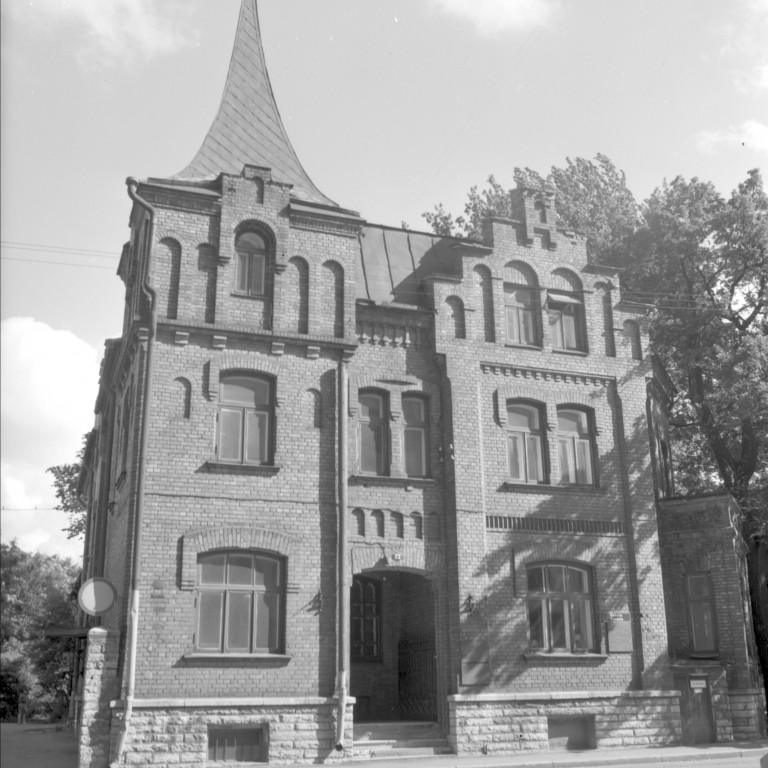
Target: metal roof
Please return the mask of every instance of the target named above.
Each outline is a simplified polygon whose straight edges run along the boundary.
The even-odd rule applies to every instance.
[[[234,46],[224,91],[218,112],[198,152],[190,164],[174,178],[196,180],[216,178],[221,173],[240,175],[245,164],[270,168],[276,180],[291,183],[293,187],[291,194],[298,198],[331,205],[337,205],[317,189],[302,166],[291,144],[279,114],[268,75],[260,33],[256,0],[242,0]]]

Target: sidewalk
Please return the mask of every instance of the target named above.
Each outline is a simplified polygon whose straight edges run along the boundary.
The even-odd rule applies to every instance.
[[[581,751],[544,751],[540,753],[522,752],[516,755],[490,756],[475,755],[467,756],[445,755],[432,757],[373,759],[343,763],[347,766],[365,766],[371,768],[582,768],[634,765],[673,765],[677,763],[687,763],[692,766],[705,765],[714,761],[726,761],[749,768],[768,768],[768,741],[762,742],[748,742],[694,746],[623,748]]]
[[[21,725],[13,723],[2,723],[0,727],[0,763],[3,768],[77,768],[77,747],[74,735],[71,729],[65,726],[29,723]]]

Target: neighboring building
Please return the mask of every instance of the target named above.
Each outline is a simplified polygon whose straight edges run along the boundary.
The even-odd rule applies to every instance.
[[[707,559],[677,543],[678,502],[656,500],[672,494],[663,371],[648,358],[643,314],[622,299],[616,271],[589,263],[583,237],[557,228],[554,196],[522,187],[513,194],[515,220],[489,220],[482,243],[375,225],[324,197],[304,172],[285,133],[267,79],[254,0],[244,0],[229,75],[218,115],[193,163],[172,179],[129,180],[131,237],[118,268],[127,290],[123,336],[107,342],[93,432],[80,485],[88,506],[84,578],[104,577],[116,588],[117,600],[90,631],[80,694],[81,766],[105,766],[119,755],[132,764],[202,766],[224,761],[298,763],[366,756],[375,738],[401,734],[462,753],[508,752],[556,745],[597,746],[674,743],[682,738],[680,676],[703,681],[717,714],[717,738],[758,736],[761,703],[745,636],[722,630],[706,661],[698,658],[700,616],[711,610],[720,626],[745,618],[718,590],[738,587],[737,558]],[[687,586],[693,642],[682,621],[683,580]],[[670,564],[666,613],[659,549]],[[724,542],[719,517],[710,534]]]

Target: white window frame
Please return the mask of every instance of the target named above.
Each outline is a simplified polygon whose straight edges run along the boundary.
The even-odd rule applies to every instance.
[[[548,295],[547,309],[550,331],[551,342],[554,349],[569,351],[585,351],[585,346],[583,328],[583,301],[576,294],[561,292],[550,291]]]
[[[274,433],[274,411],[275,381],[268,377],[244,373],[222,375],[219,388],[219,399],[217,416],[216,453],[218,461],[236,464],[263,465],[271,466],[273,459]],[[239,401],[226,399],[225,388],[228,383],[235,383],[237,380],[250,384],[259,384],[267,386],[268,396],[265,403],[255,403],[251,406]],[[237,416],[239,437],[237,455],[229,456],[224,454],[225,447],[224,430],[226,429],[229,415]],[[259,457],[250,457],[248,451],[250,432],[253,418],[265,426],[265,434],[259,444]]]
[[[533,404],[513,401],[508,401],[506,406],[507,412],[507,433],[506,437],[507,451],[507,468],[509,479],[516,483],[541,484],[546,482],[546,470],[544,458],[544,432],[542,428],[542,409]],[[534,424],[533,429],[517,425],[511,426],[510,413],[516,409],[533,418]],[[532,472],[531,467],[531,451],[535,452],[538,463],[538,473]],[[518,465],[514,468],[511,447],[513,443],[517,444]]]
[[[538,346],[538,338],[535,308],[537,304],[535,290],[528,286],[504,283],[505,313],[505,336],[507,343],[525,346]],[[519,292],[528,294],[529,302],[527,306],[512,296]],[[528,327],[530,338],[525,338],[524,329]]]
[[[195,652],[207,654],[235,655],[242,654],[256,655],[269,654],[283,654],[285,645],[285,559],[264,551],[232,549],[202,553],[198,557],[197,571]],[[232,600],[248,596],[249,602],[249,639],[246,647],[230,647],[229,631]],[[218,643],[214,645],[202,643],[203,598],[213,595],[221,598],[219,614]],[[269,597],[273,602],[274,615],[270,614],[270,627],[274,634],[267,646],[257,646],[257,625],[262,614],[259,610],[259,597],[265,602]],[[229,570],[230,557],[251,557],[251,584],[230,583]],[[222,582],[203,582],[203,560],[213,557],[224,557],[224,577]],[[272,586],[258,585],[256,560],[268,561],[274,564],[278,582]]]
[[[388,424],[389,414],[388,399],[387,395],[379,391],[361,390],[359,394],[358,443],[358,461],[360,473],[378,476],[389,476],[389,431]],[[363,448],[366,437],[365,430],[367,426],[371,431],[371,435],[375,435],[374,430],[378,430],[380,447],[381,450],[376,452],[376,467],[372,469],[363,466]],[[379,401],[380,406],[379,411],[380,415],[378,419],[372,420],[363,415],[362,402],[364,398],[374,398]]]
[[[551,561],[534,563],[527,565],[527,604],[529,639],[529,646],[532,651],[543,653],[583,653],[596,652],[595,601],[591,568],[573,562]],[[582,583],[586,585],[586,590],[578,591],[571,588],[571,572],[580,575]],[[531,588],[532,572],[540,568],[541,588]],[[563,589],[558,589],[552,581],[553,571],[561,570]],[[538,611],[539,637],[534,637],[534,611]],[[576,630],[581,629],[581,634]]]
[[[428,401],[426,397],[420,394],[404,394],[402,398],[403,430],[402,443],[403,469],[406,477],[427,477],[429,473],[429,433],[428,429],[429,413]],[[413,458],[408,449],[408,435],[419,435],[420,459],[420,472],[409,472],[409,458]],[[406,403],[417,403],[421,410],[420,420],[409,422],[406,413]]]
[[[235,294],[260,297],[266,295],[266,267],[268,250],[265,238],[260,234],[250,229],[239,234],[236,240]],[[248,242],[249,237],[257,238],[262,242],[261,246]]]
[[[558,454],[560,465],[560,483],[566,485],[592,486],[595,484],[593,428],[591,414],[586,411],[575,408],[562,407],[557,409],[558,423]],[[586,426],[585,431],[576,432],[561,428],[560,416],[567,413],[578,414]],[[579,478],[583,472],[583,479]]]

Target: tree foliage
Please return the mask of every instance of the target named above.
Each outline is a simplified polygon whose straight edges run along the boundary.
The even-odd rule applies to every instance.
[[[625,176],[605,155],[597,154],[594,160],[566,158],[566,166],[560,168],[553,166],[546,177],[529,168],[516,168],[514,174],[516,183],[528,187],[554,190],[556,194],[558,222],[561,226],[586,234],[591,259],[600,263],[613,263],[626,246],[627,241],[640,223],[639,207],[627,185]],[[469,191],[463,214],[454,218],[441,203],[423,216],[437,234],[461,236],[476,239],[481,237],[483,219],[490,215],[506,218],[512,218],[510,194],[491,174],[487,181],[488,187],[481,190],[475,185]]]
[[[86,526],[86,511],[77,494],[77,486],[85,450],[90,434],[86,433],[83,437],[82,446],[78,453],[76,462],[49,467],[46,471],[52,475],[56,495],[59,501],[55,509],[64,512],[68,515],[68,522],[67,527],[63,529],[67,534],[67,538],[77,538],[84,535]]]
[[[655,190],[643,208],[643,224],[635,234],[625,262],[634,296],[653,307],[650,331],[654,351],[659,355],[681,391],[676,407],[682,490],[690,492],[708,490],[719,485],[736,497],[745,512],[745,535],[768,535],[768,518],[750,500],[750,483],[762,485],[768,481],[768,269],[768,202],[759,172],[754,170],[726,201],[709,182],[677,178]]]
[[[51,624],[70,625],[75,619],[75,599],[73,588],[80,569],[68,559],[23,551],[15,542],[1,545],[0,575],[0,717],[14,716],[21,700],[27,703],[31,714],[38,712],[57,717],[66,705],[67,681],[71,662],[69,640],[45,638],[45,628]]]

